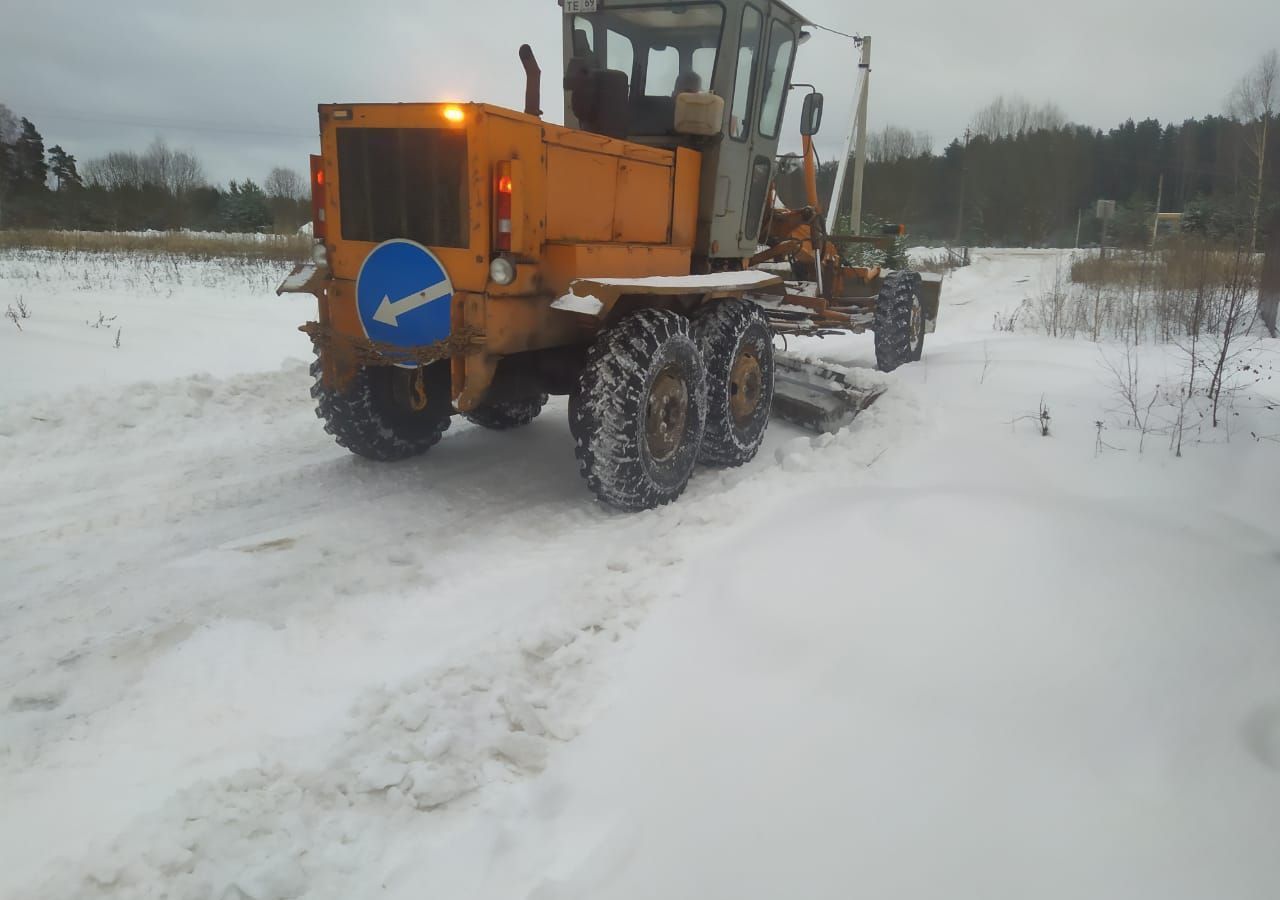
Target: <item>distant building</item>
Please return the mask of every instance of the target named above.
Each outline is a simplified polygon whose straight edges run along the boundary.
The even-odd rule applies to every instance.
[[[1154,233],[1157,238],[1180,233],[1183,214],[1174,212],[1163,212],[1156,214],[1154,226]]]

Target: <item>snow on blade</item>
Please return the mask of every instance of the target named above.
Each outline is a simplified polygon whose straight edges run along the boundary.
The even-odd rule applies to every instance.
[[[754,270],[736,271],[684,276],[653,276],[637,278],[587,278],[577,279],[574,284],[600,285],[627,288],[653,288],[688,291],[702,291],[758,288],[782,283],[782,279],[775,274]]]

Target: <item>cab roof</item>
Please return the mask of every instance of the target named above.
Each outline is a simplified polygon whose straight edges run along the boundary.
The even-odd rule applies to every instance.
[[[672,6],[680,5],[691,2],[709,2],[709,0],[600,0],[600,6],[602,10],[614,7],[647,6],[653,7]],[[812,21],[789,5],[778,0],[755,0],[758,2],[780,8],[803,25],[814,25]],[[747,0],[719,0],[723,5],[738,6],[744,5]],[[563,6],[563,0],[557,1]]]

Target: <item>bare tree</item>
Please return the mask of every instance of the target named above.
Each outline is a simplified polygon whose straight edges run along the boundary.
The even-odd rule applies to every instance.
[[[1242,345],[1254,325],[1256,312],[1251,301],[1256,291],[1257,283],[1250,252],[1245,247],[1239,247],[1233,254],[1232,264],[1226,284],[1221,287],[1221,319],[1211,339],[1216,345],[1203,363],[1210,377],[1207,393],[1212,403],[1212,425],[1216,428],[1220,423],[1220,405],[1225,389],[1229,388],[1230,371],[1241,355],[1249,349],[1247,341]]]
[[[83,166],[82,176],[85,183],[113,190],[124,188],[140,188],[146,185],[160,187],[175,197],[181,197],[191,190],[207,184],[200,161],[189,151],[170,149],[161,137],[155,139],[143,156],[131,151],[116,151],[89,161]]]
[[[118,190],[124,188],[139,188],[145,183],[144,166],[138,154],[128,151],[117,151],[88,161],[83,167],[82,176],[86,184],[100,187],[110,190]]]
[[[207,181],[202,164],[192,152],[185,150],[176,150],[170,160],[169,188],[177,196],[182,196],[190,191],[207,185]]]
[[[1067,123],[1067,116],[1055,103],[1048,101],[1036,107],[1024,97],[1017,95],[999,95],[975,114],[970,127],[974,133],[993,139],[1011,137],[1032,131],[1063,128]]]
[[[294,170],[284,167],[274,167],[264,183],[264,190],[268,199],[268,205],[277,233],[292,233],[307,218],[306,214],[307,182]]]
[[[304,198],[305,188],[305,183],[302,177],[294,170],[283,167],[274,167],[263,184],[266,195],[272,198],[281,198],[296,201]]]
[[[144,181],[164,188],[172,196],[181,197],[191,190],[206,183],[201,163],[190,151],[176,150],[169,147],[163,138],[157,136],[141,159]]]
[[[141,158],[142,171],[145,182],[152,185],[167,187],[172,163],[173,152],[162,138],[157,136],[150,145]]]
[[[932,138],[928,133],[921,131],[913,131],[893,125],[886,125],[883,130],[869,134],[867,140],[867,158],[869,162],[879,163],[914,158],[928,154],[932,149]]]
[[[1256,250],[1259,221],[1263,198],[1269,125],[1280,101],[1280,54],[1274,49],[1262,56],[1258,63],[1241,79],[1233,90],[1228,101],[1228,112],[1245,126],[1245,145],[1256,166],[1256,175],[1251,176],[1253,200],[1250,248]]]

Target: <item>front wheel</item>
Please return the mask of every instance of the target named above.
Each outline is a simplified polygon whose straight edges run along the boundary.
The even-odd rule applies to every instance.
[[[597,498],[621,509],[631,511],[647,509],[671,502],[683,492],[698,460],[707,410],[707,390],[704,364],[685,317],[667,310],[643,309],[628,316],[601,335],[590,350],[569,405],[569,417],[580,471]]]
[[[925,331],[924,309],[920,298],[921,276],[917,272],[900,271],[889,274],[884,280],[876,299],[874,331],[877,366],[881,371],[889,372],[906,363],[921,360]]]

